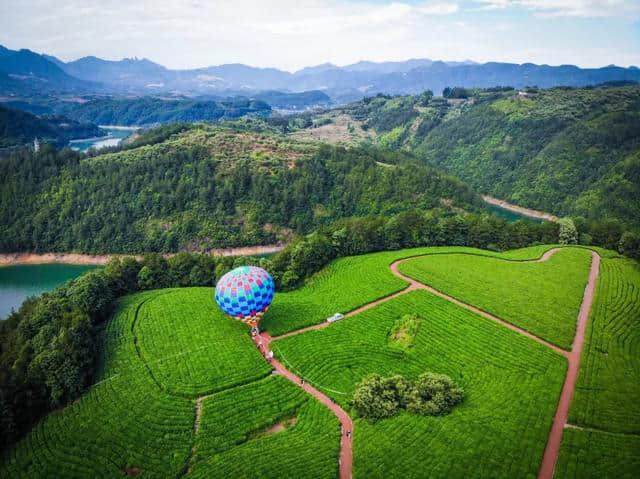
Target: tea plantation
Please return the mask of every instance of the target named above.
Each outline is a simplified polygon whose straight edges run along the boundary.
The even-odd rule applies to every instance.
[[[462,254],[424,256],[402,263],[399,270],[408,276],[513,323],[537,335],[566,349],[570,348],[575,333],[576,319],[581,303],[590,264],[590,252],[583,249],[566,249],[558,251],[546,262],[528,262],[502,261],[474,255]]]
[[[464,402],[446,417],[424,417],[406,413],[372,424],[365,420],[356,420],[354,443],[354,477],[524,477],[536,475],[565,371],[565,358],[530,340],[423,291],[415,291],[394,299],[366,312],[325,329],[283,339],[273,344],[276,355],[308,381],[346,407],[356,383],[369,373],[375,372],[388,376],[398,372],[414,378],[426,370],[447,374],[463,387],[467,395]],[[387,337],[397,318],[417,311],[424,319],[415,339],[415,346],[409,350],[388,344]]]
[[[570,349],[591,263],[591,251],[577,248],[559,249],[544,262],[533,262],[555,246],[544,245],[501,253],[458,247],[427,247],[341,258],[308,280],[299,290],[278,293],[261,326],[274,337],[270,346],[280,364],[343,408],[353,420],[353,435],[346,440],[335,413],[282,374],[259,353],[245,325],[222,314],[215,305],[211,287],[156,290],[124,297],[100,337],[102,359],[93,386],[76,402],[50,414],[10,450],[0,456],[0,477],[188,477],[335,478],[341,474],[339,458],[346,444],[352,445],[354,478],[536,478],[567,371],[567,357],[559,352],[427,291],[408,288],[407,282],[390,271],[390,265],[400,259],[399,272],[529,331],[564,348]],[[555,478],[634,477],[640,466],[640,335],[640,270],[636,263],[599,249],[603,259],[584,344],[580,373],[555,470]],[[372,372],[388,377],[397,374],[413,380],[425,372],[447,374],[465,391],[465,399],[446,416],[422,416],[406,411],[376,422],[358,417],[350,404],[355,385]],[[347,312],[400,291],[404,293],[324,328],[277,339],[279,335],[323,322],[334,312]],[[396,340],[403,318],[419,318],[407,341]]]
[[[640,270],[635,262],[621,258],[604,258],[601,264],[601,270],[596,299],[592,312],[583,353],[581,372],[570,412],[569,423],[585,429],[565,429],[556,476],[565,478],[600,478],[604,477],[629,478],[636,477],[640,467],[640,372]]]

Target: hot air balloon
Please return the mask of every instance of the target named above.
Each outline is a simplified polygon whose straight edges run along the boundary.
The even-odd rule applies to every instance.
[[[219,307],[227,314],[247,324],[256,332],[262,316],[266,312],[274,297],[275,287],[273,279],[264,269],[253,266],[241,266],[223,275],[217,283],[215,290],[215,300]]]

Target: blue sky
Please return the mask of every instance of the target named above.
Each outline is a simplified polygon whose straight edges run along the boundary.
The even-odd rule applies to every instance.
[[[376,61],[424,58],[451,60],[497,61],[545,63],[553,65],[568,63],[589,67],[611,64],[640,66],[640,0],[244,0],[222,1],[196,0],[101,0],[28,0],[23,2],[0,2],[0,43],[11,48],[26,48],[55,55],[66,61],[92,54],[109,60],[135,56],[148,58],[172,68],[188,68],[235,62],[293,70],[325,62],[342,65],[366,59]]]

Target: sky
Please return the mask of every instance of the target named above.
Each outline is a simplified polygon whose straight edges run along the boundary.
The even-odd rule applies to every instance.
[[[68,61],[89,55],[112,60],[128,57],[146,58],[171,68],[191,68],[230,63],[242,63],[254,66],[279,68],[290,71],[327,62],[344,65],[362,60],[383,61],[417,58],[452,61],[458,60],[524,62],[555,65],[574,64],[584,67],[640,65],[640,0],[257,0],[21,0],[0,0],[0,44],[12,49],[27,48]]]

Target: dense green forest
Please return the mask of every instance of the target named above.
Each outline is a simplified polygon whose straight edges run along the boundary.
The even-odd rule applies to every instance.
[[[579,223],[607,220],[614,223],[613,229],[640,228],[640,85],[603,86],[589,88],[555,88],[547,90],[529,88],[522,91],[499,87],[482,90],[448,89],[448,98],[434,97],[428,92],[415,96],[379,96],[365,99],[321,116],[325,118],[345,113],[364,129],[375,133],[375,142],[380,146],[414,152],[419,158],[463,180],[476,190],[523,206],[550,212],[560,216],[571,215]],[[294,128],[302,123],[292,118],[288,126]]]
[[[211,248],[266,243],[289,238],[292,233],[304,233],[342,218],[375,214],[391,215],[402,211],[461,208],[473,210],[482,203],[478,196],[463,183],[415,160],[410,154],[367,148],[344,148],[291,140],[273,133],[200,125],[196,126],[169,126],[148,133],[124,150],[90,157],[67,150],[42,149],[37,155],[27,150],[16,152],[0,160],[0,174],[4,179],[0,195],[0,221],[4,226],[0,247],[1,251],[72,251],[97,253],[193,250],[205,251]]]
[[[37,117],[29,113],[8,108],[0,105],[0,150],[11,148],[30,143],[36,138],[41,142],[50,142],[60,146],[65,145],[71,139],[102,136],[103,132],[96,125],[74,121],[59,115],[48,115]]]
[[[174,100],[150,97],[141,97],[133,99],[120,99],[116,98],[98,99],[82,103],[63,102],[54,105],[55,110],[64,114],[75,120],[94,123],[101,125],[147,125],[177,122],[216,121],[233,119],[248,115],[267,117],[271,112],[271,107],[263,101],[237,97],[221,100],[190,100],[186,99]]]

